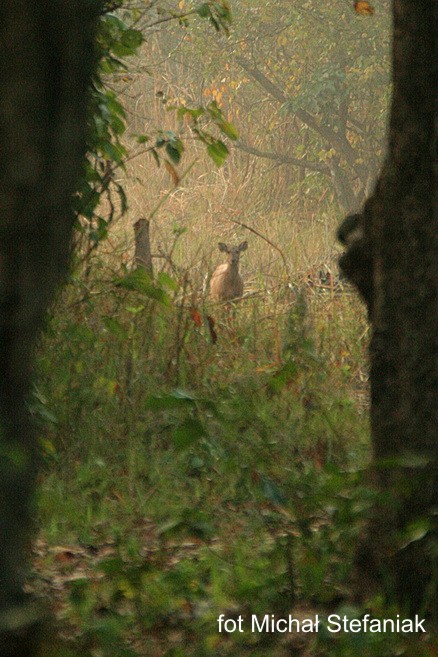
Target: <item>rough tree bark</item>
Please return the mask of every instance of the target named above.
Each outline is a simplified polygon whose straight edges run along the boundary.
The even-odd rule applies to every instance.
[[[434,150],[436,146],[436,103],[437,75],[435,46],[436,22],[436,5],[433,0],[393,0],[393,93],[387,157],[373,195],[366,202],[362,213],[345,219],[337,236],[348,248],[340,260],[341,268],[357,286],[367,304],[372,328],[370,349],[371,407],[372,440],[374,453],[373,478],[382,494],[370,518],[357,554],[357,564],[362,589],[367,592],[365,584],[377,584],[411,613],[432,609],[437,603],[436,525],[432,523],[438,499],[437,426],[437,361],[436,357],[438,232],[436,205],[436,171],[434,167]]]
[[[48,305],[67,268],[73,219],[71,209],[71,198],[79,177],[86,147],[87,93],[94,64],[94,37],[99,7],[97,0],[47,0],[35,3],[27,0],[6,0],[0,4],[0,366],[0,648],[2,657],[33,655],[36,645],[34,633],[37,624],[34,612],[23,592],[23,583],[29,561],[29,540],[31,535],[33,492],[37,471],[38,447],[26,403],[30,392],[33,351]]]

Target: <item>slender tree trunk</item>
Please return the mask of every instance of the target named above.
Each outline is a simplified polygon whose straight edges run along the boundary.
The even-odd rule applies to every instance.
[[[365,204],[363,213],[346,219],[338,232],[347,249],[340,261],[341,267],[359,288],[368,306],[372,329],[370,350],[371,370],[371,415],[374,456],[374,479],[381,493],[358,551],[357,563],[365,593],[364,583],[384,583],[388,593],[410,612],[418,612],[437,604],[437,539],[433,508],[438,503],[437,420],[437,320],[438,226],[436,208],[436,182],[433,159],[436,146],[435,102],[437,85],[436,54],[434,36],[436,32],[436,3],[432,0],[394,0],[393,79],[394,83],[387,158],[373,195]]]
[[[142,267],[152,275],[153,275],[153,266],[151,250],[150,235],[150,221],[145,218],[141,218],[134,224],[135,240],[135,244],[134,265],[138,267]]]
[[[35,616],[23,593],[23,584],[29,561],[29,548],[33,515],[33,493],[38,461],[38,448],[27,405],[30,388],[34,345],[57,285],[65,273],[69,254],[72,225],[71,198],[79,177],[86,145],[87,92],[94,63],[93,45],[98,3],[91,0],[46,0],[42,3],[23,0],[5,0],[0,5],[0,370],[0,643],[2,656],[31,656],[36,648],[34,638]]]
[[[333,185],[337,201],[343,212],[353,212],[357,211],[360,204],[357,199],[353,189],[352,182],[348,177],[343,169],[339,165],[339,158],[332,158],[329,164]]]

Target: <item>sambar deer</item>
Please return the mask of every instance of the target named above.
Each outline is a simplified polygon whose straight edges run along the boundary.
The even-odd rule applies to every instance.
[[[230,301],[242,297],[243,291],[243,280],[239,273],[239,266],[240,254],[247,249],[248,245],[246,240],[239,245],[230,247],[223,243],[218,244],[219,250],[228,254],[228,262],[218,266],[213,273],[210,282],[210,297],[216,301]]]

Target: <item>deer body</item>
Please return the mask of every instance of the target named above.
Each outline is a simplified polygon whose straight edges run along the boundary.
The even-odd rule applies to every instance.
[[[219,243],[219,250],[228,254],[228,262],[220,265],[216,269],[213,273],[210,282],[210,295],[213,300],[218,301],[229,301],[241,297],[243,293],[243,280],[239,273],[239,261],[241,252],[247,249],[247,243],[246,241],[235,247],[229,247],[223,243]]]

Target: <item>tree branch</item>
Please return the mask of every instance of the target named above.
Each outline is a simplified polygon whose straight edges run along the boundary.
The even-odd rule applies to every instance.
[[[327,126],[319,124],[315,118],[305,110],[299,109],[294,113],[305,125],[314,130],[329,143],[330,147],[335,147],[342,155],[348,164],[357,173],[364,186],[367,179],[367,173],[365,167],[357,162],[356,153],[344,134],[335,132]],[[250,64],[248,60],[241,56],[236,56],[236,62],[264,88],[272,97],[283,105],[287,105],[289,99],[277,85],[276,85],[257,68]]]
[[[299,159],[283,154],[265,151],[259,149],[251,146],[239,140],[233,144],[241,150],[259,157],[271,160],[276,161],[282,164],[290,164],[307,169],[320,172],[326,175],[330,176],[330,170],[327,164],[311,162],[303,158]]]

